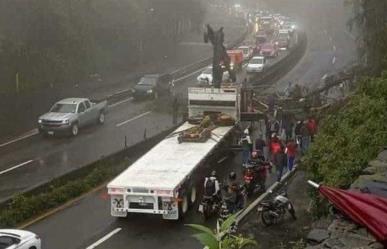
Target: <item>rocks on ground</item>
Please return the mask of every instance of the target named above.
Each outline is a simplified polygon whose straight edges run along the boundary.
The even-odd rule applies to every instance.
[[[315,222],[312,229],[307,236],[307,240],[308,244],[307,249],[324,249],[328,248],[337,249],[380,249],[384,248],[367,230],[367,229],[343,218],[325,218]],[[351,189],[357,190],[387,197],[387,150],[382,151],[376,159],[369,162],[368,167],[363,170],[363,174],[351,185]]]

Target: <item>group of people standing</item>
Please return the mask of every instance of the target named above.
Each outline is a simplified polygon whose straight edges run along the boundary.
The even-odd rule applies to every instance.
[[[260,132],[254,141],[252,138],[254,135],[251,129],[246,129],[240,141],[242,148],[242,163],[245,164],[250,159],[253,152],[257,152],[260,154],[276,168],[277,174],[277,180],[280,181],[282,177],[283,173],[286,169],[290,171],[294,169],[294,163],[297,155],[305,153],[308,149],[311,142],[313,142],[314,137],[317,132],[317,120],[311,116],[306,120],[295,120],[291,114],[282,114],[281,119],[277,119],[272,116],[271,115],[265,123],[266,137]]]

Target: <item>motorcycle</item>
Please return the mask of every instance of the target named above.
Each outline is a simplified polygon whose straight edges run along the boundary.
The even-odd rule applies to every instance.
[[[223,199],[222,204],[223,208],[227,208],[228,212],[231,214],[235,213],[240,210],[244,208],[244,207],[247,202],[247,195],[246,188],[243,184],[239,185],[239,189],[237,192],[233,191],[230,191],[230,190],[227,184],[225,184],[223,190],[222,197]]]
[[[198,211],[202,214],[205,221],[213,215],[218,213],[220,208],[220,202],[216,197],[212,196],[204,196],[200,204],[199,203],[199,207]]]
[[[266,182],[267,172],[270,168],[270,164],[263,162],[264,163],[254,164],[250,163],[244,165],[244,173],[243,177],[244,181],[244,188],[245,186],[247,196],[249,197],[256,193],[260,192],[264,192],[266,188],[265,184]]]
[[[287,191],[285,190],[280,193],[271,200],[267,202],[263,202],[258,205],[258,215],[260,215],[262,222],[265,226],[269,226],[275,224],[276,224],[283,220],[287,211],[288,211],[292,218],[295,220],[297,219],[295,213],[294,207],[290,200],[288,199],[287,195]]]

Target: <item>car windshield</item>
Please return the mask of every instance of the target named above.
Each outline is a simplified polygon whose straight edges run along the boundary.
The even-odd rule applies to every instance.
[[[254,58],[249,62],[252,64],[263,64],[263,58]]]
[[[260,36],[256,37],[256,39],[258,43],[262,43],[266,42],[266,37],[264,36]]]
[[[69,104],[57,103],[51,108],[51,112],[62,113],[75,113],[76,111],[76,104]]]
[[[139,83],[139,85],[143,85],[154,86],[156,85],[157,78],[155,77],[142,77]]]
[[[288,35],[285,33],[280,33],[278,37],[280,39],[287,39]]]
[[[241,48],[241,49],[243,52],[243,54],[248,54],[249,52],[249,48]]]
[[[264,49],[272,49],[273,47],[273,45],[271,44],[265,44],[261,47]]]

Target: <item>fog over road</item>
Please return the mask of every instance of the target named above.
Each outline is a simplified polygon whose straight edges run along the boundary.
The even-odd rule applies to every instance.
[[[151,249],[155,248],[166,249],[172,249],[176,248],[195,249],[200,248],[198,242],[193,239],[189,230],[184,227],[183,223],[163,221],[157,216],[130,215],[127,219],[118,219],[110,216],[109,201],[104,198],[104,191],[90,194],[70,207],[50,217],[27,228],[37,233],[42,237],[44,248],[53,249],[77,249],[86,248],[97,241],[102,241],[98,248],[112,248],[116,249],[137,248]],[[93,127],[82,132],[79,137],[72,139],[51,139],[42,143],[39,138],[21,142],[1,150],[2,160],[0,171],[23,162],[33,161],[16,169],[10,174],[0,176],[0,196],[9,193],[9,185],[15,181],[15,187],[24,188],[23,183],[29,179],[42,179],[38,177],[52,176],[56,173],[52,170],[50,156],[44,158],[45,163],[41,165],[41,158],[34,156],[38,150],[39,155],[55,155],[54,162],[62,170],[69,170],[80,162],[87,160],[96,155],[94,151],[104,154],[123,145],[123,135],[142,136],[144,127],[151,133],[155,134],[159,130],[171,125],[172,120],[170,116],[158,113],[147,113],[146,103],[139,104],[124,103],[112,109],[105,125],[101,127]],[[328,0],[295,0],[291,1],[277,0],[279,12],[296,18],[306,31],[308,38],[308,46],[306,54],[297,66],[275,85],[280,92],[286,86],[288,81],[298,81],[302,84],[318,83],[322,76],[338,69],[355,59],[354,39],[346,32],[345,25],[347,13],[342,6],[342,1]],[[240,157],[236,157],[216,166],[219,170],[224,172],[230,169],[239,167]],[[186,86],[194,83],[196,74],[182,81],[179,92],[183,95]],[[192,210],[183,222],[188,223],[200,222],[200,217]],[[91,150],[86,149],[88,144],[92,144],[96,147]],[[117,125],[129,121],[124,126]],[[38,143],[38,149],[32,145]],[[10,151],[19,153],[14,155]]]
[[[350,17],[351,7],[344,7],[344,0],[313,0],[315,1],[303,0],[290,1],[282,0],[274,0],[267,3],[272,6],[277,10],[295,18],[301,27],[306,31],[308,40],[308,45],[305,56],[296,67],[276,84],[277,90],[283,90],[287,86],[289,81],[312,88],[316,88],[324,75],[336,72],[346,66],[356,61],[356,44],[354,35],[348,32],[346,24]]]

